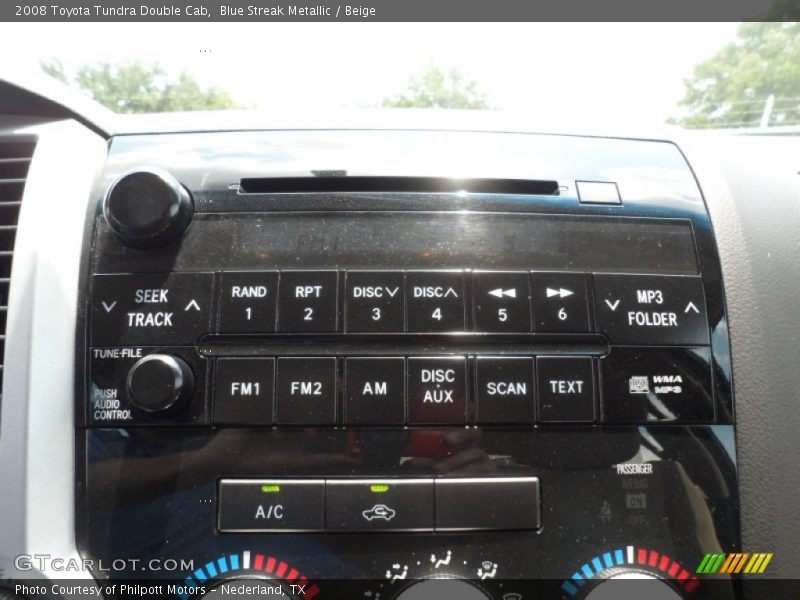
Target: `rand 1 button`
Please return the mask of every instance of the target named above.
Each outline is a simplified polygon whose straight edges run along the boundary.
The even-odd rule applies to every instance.
[[[404,307],[404,272],[347,271],[346,276],[345,331],[356,333],[389,332],[403,332],[405,328]]]
[[[337,332],[338,271],[282,271],[280,277],[279,306],[279,331],[284,332],[311,333],[322,333]]]
[[[135,346],[195,344],[199,337],[210,332],[213,273],[167,273],[165,274],[95,275],[93,280],[91,338],[94,346]]]
[[[528,274],[524,272],[474,272],[473,277],[473,298],[475,330],[481,332],[512,332],[529,333],[531,329],[531,320],[529,282]]]
[[[216,362],[214,393],[214,423],[229,425],[271,425],[273,420],[274,379],[275,361],[270,358],[219,358]]]
[[[443,478],[435,480],[435,531],[488,530],[535,530],[541,526],[539,480],[535,477],[510,477],[506,478]]]
[[[432,531],[434,523],[434,485],[432,479],[374,480],[330,480],[326,481],[326,508],[325,512],[326,530],[331,531]]]
[[[534,362],[532,358],[497,358],[481,357],[476,360],[476,387],[477,421],[483,424],[500,423],[517,424],[531,424],[534,420],[534,389],[533,370]]]
[[[710,359],[710,349],[706,347],[684,348],[660,348],[612,347],[610,353],[600,360],[601,402],[601,418],[604,423],[638,423],[655,422],[700,423],[712,422],[715,416]]]
[[[276,422],[280,425],[328,425],[336,423],[336,358],[279,358],[277,362],[276,404]]]
[[[466,417],[466,361],[465,357],[423,358],[416,357],[408,359],[408,423],[420,425],[433,424],[464,424]]]
[[[578,333],[590,331],[589,307],[586,275],[582,273],[553,273],[537,272],[532,274],[532,288],[534,331],[539,332]]]
[[[347,358],[345,362],[345,391],[344,414],[345,423],[349,425],[403,425],[405,418],[405,360],[401,358]]]
[[[432,271],[430,272],[409,272],[406,276],[406,298],[408,331],[417,333],[436,332],[449,332],[464,331],[465,321],[464,272]]]
[[[541,422],[595,422],[595,392],[593,359],[584,357],[544,357],[536,359],[538,419]]]
[[[275,331],[278,282],[278,271],[266,271],[264,272],[225,272],[220,275],[219,296],[219,319],[218,332],[223,333],[267,333]]]
[[[612,344],[647,345],[704,345],[709,343],[709,335],[704,292],[701,278],[689,276],[633,275],[618,275],[594,274],[595,304],[598,331],[607,335]]]
[[[325,493],[325,480],[242,480],[222,479],[219,484],[218,511],[218,529],[222,532],[285,532],[322,531],[324,527]]]

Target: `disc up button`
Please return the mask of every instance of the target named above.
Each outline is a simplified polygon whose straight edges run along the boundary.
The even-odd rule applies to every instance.
[[[705,345],[709,343],[708,325],[702,281],[699,277],[643,275],[596,275],[594,277],[596,315],[598,331],[607,335],[612,344],[649,345]]]

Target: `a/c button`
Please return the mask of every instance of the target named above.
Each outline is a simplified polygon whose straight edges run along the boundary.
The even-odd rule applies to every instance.
[[[221,532],[265,532],[320,531],[324,529],[325,489],[325,480],[229,480],[220,480],[218,504],[218,527]]]

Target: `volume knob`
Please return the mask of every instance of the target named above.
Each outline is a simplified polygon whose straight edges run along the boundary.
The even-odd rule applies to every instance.
[[[194,392],[195,379],[191,368],[180,358],[165,354],[151,354],[140,359],[130,368],[126,382],[126,389],[129,400],[136,408],[149,413],[174,413],[181,409],[191,398]]]
[[[160,169],[146,168],[127,172],[116,179],[109,188],[104,199],[103,210],[106,220],[111,228],[126,245],[140,249],[153,249],[166,245],[181,236],[191,222],[194,210],[193,200],[189,192],[174,176]]]

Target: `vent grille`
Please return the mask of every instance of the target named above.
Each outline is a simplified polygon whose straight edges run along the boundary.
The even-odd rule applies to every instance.
[[[0,138],[0,397],[2,393],[3,366],[5,354],[5,344],[9,291],[13,251],[16,235],[17,225],[24,187],[35,146],[35,140],[29,138],[12,140]]]

